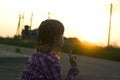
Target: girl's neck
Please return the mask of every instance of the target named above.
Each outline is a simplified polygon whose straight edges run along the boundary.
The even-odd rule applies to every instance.
[[[51,55],[55,56],[59,61],[60,58],[60,51],[56,50],[51,50],[50,55]]]

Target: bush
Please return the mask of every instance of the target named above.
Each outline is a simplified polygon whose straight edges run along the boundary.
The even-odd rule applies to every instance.
[[[22,39],[18,39],[6,38],[0,38],[0,43],[3,44],[12,45],[19,46],[23,47],[34,48],[35,41]]]
[[[16,48],[15,51],[16,53],[20,53],[21,52],[20,48]]]

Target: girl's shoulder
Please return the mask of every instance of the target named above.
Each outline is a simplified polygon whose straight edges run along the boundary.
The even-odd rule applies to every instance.
[[[39,58],[40,59],[47,60],[53,62],[54,62],[58,61],[56,57],[52,55],[48,54],[50,53],[45,53],[37,51],[33,53],[32,57]]]

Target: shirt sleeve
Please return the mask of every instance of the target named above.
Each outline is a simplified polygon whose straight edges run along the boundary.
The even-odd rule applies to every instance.
[[[76,67],[72,67],[68,72],[67,76],[65,80],[75,80],[75,77],[78,75],[79,71]]]

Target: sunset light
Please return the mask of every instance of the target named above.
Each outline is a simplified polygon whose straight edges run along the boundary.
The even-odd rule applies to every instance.
[[[24,25],[27,24],[29,25],[29,19],[32,12],[33,12],[32,30],[38,27],[41,21],[48,18],[48,12],[50,12],[50,18],[59,20],[63,23],[65,27],[65,31],[64,36],[69,37],[76,37],[83,41],[88,41],[90,42],[99,44],[100,43],[106,43],[107,39],[109,22],[109,14],[110,6],[109,4],[111,3],[116,4],[114,3],[118,0],[79,0],[70,0],[69,2],[65,0],[58,0],[60,1],[52,0],[2,0],[1,2],[0,0],[0,4],[1,16],[0,14],[1,19],[0,20],[2,23],[0,23],[0,28],[2,28],[2,30],[0,32],[0,36],[4,36],[4,37],[8,36],[13,37],[16,32],[17,27],[18,23],[18,16],[20,13],[24,13],[25,18],[24,21]],[[119,21],[120,19],[118,14],[120,13],[119,11],[115,12],[120,7],[113,6],[114,10],[112,18],[112,28],[111,41],[119,41],[118,36],[119,35],[115,35],[114,31],[115,32],[120,34],[118,30],[118,26],[120,26]],[[7,27],[10,26],[12,27]],[[7,21],[7,25],[6,23]],[[114,29],[113,27],[114,25]]]

